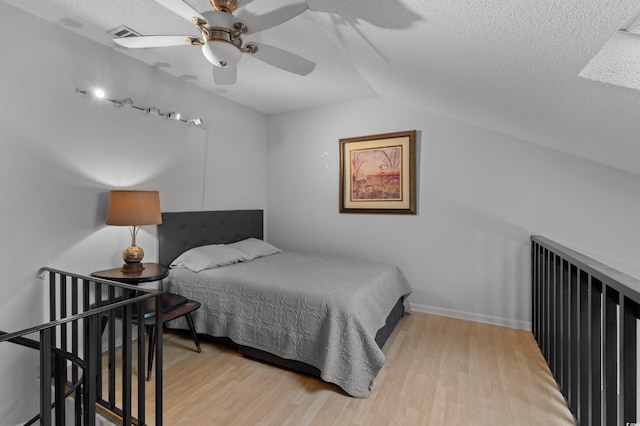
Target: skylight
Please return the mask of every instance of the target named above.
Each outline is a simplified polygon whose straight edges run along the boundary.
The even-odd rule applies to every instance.
[[[620,30],[620,31],[633,34],[640,35],[640,10],[638,10],[627,20]]]
[[[612,85],[633,89],[640,91],[640,51],[639,47],[640,27],[640,9],[639,9],[622,24],[606,42],[580,73],[580,77]]]

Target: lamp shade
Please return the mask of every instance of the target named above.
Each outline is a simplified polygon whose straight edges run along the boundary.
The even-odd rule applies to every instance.
[[[158,191],[113,190],[110,195],[106,219],[106,225],[125,226],[134,226],[158,224],[162,224],[162,219],[160,207],[159,195]]]

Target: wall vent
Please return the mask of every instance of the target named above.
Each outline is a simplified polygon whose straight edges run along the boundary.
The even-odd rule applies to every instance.
[[[127,26],[122,25],[106,32],[114,37],[137,37],[141,36],[141,34],[127,27]]]

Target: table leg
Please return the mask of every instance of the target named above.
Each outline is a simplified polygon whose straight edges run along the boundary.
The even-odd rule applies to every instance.
[[[198,337],[195,328],[191,314],[192,313],[187,313],[186,315],[186,319],[191,332],[198,351],[199,353],[201,352],[201,348],[200,346]]]

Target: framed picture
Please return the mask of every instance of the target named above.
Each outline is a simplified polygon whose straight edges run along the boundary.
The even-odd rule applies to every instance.
[[[345,213],[416,214],[416,130],[407,131],[351,138],[339,139],[340,152],[340,197],[339,212]]]

